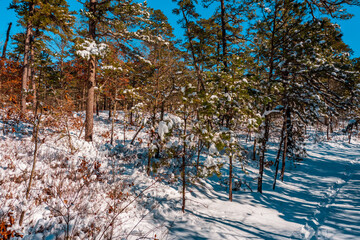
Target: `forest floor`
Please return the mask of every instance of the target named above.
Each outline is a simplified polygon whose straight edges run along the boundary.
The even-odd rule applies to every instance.
[[[285,175],[284,182],[278,181],[276,191],[271,190],[273,179],[273,169],[266,169],[265,173],[263,194],[244,192],[235,192],[233,202],[228,202],[226,189],[219,186],[216,181],[206,180],[208,191],[200,190],[193,193],[187,210],[185,216],[177,215],[170,229],[170,239],[340,239],[360,239],[360,143],[349,144],[340,142],[330,141],[321,143],[312,143],[307,145],[308,157],[302,162],[287,168]],[[275,150],[267,155],[271,158],[275,158]]]
[[[147,175],[142,162],[125,159],[122,151],[124,134],[121,120],[116,124],[115,139],[115,148],[110,147],[108,141],[111,123],[107,118],[107,113],[101,113],[100,117],[95,117],[95,137],[93,143],[88,143],[79,138],[80,128],[70,130],[71,142],[75,151],[70,150],[69,141],[64,132],[60,133],[48,126],[43,128],[40,135],[41,143],[38,154],[37,173],[28,201],[24,196],[28,176],[32,165],[34,144],[31,140],[32,128],[30,124],[0,121],[0,147],[0,219],[6,219],[6,214],[13,212],[16,220],[20,210],[25,210],[24,225],[14,223],[11,229],[23,235],[23,239],[62,239],[68,235],[75,239],[101,239],[110,234],[108,230],[112,226],[111,236],[115,239],[284,239],[360,239],[360,140],[355,138],[350,145],[340,134],[333,136],[333,140],[326,141],[313,137],[319,133],[310,132],[306,145],[308,155],[303,161],[295,163],[287,162],[284,181],[277,180],[276,191],[272,190],[274,167],[266,168],[264,174],[263,194],[256,193],[257,161],[251,161],[245,166],[249,174],[243,174],[241,162],[235,163],[234,176],[245,181],[233,195],[233,201],[229,202],[226,182],[228,166],[225,159],[221,177],[214,176],[189,186],[186,193],[186,213],[181,213],[181,183],[168,184]],[[86,165],[88,169],[100,163],[85,179],[86,184],[72,183],[70,179],[79,179],[68,175],[75,169],[75,175],[84,172],[84,161],[93,165]],[[146,142],[140,143],[128,149],[134,149],[134,156],[146,155]],[[122,187],[121,196],[126,195],[118,205],[108,191]],[[266,160],[275,160],[277,145],[275,141],[270,144]],[[125,134],[125,145],[129,145],[137,129],[129,127]],[[88,229],[97,225],[98,233],[95,229],[90,237]],[[146,139],[146,129],[137,137]],[[251,144],[243,141],[246,148],[251,149]],[[124,188],[125,182],[130,184]]]

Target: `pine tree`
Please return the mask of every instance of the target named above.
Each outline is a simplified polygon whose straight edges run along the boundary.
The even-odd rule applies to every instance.
[[[24,57],[23,62],[24,67],[22,77],[21,106],[21,111],[24,115],[26,108],[26,100],[29,82],[32,70],[31,62],[33,58],[32,50],[32,46],[37,31],[52,32],[50,33],[58,34],[61,28],[65,32],[70,32],[70,29],[73,19],[68,9],[68,3],[64,0],[51,0],[47,1],[39,0],[13,0],[9,8],[14,9],[20,18],[20,23],[26,27],[25,41],[24,46]]]
[[[95,80],[96,76],[96,68],[99,58],[104,58],[109,44],[113,47],[121,50],[122,54],[118,56],[121,60],[128,61],[135,59],[145,61],[144,57],[135,40],[145,41],[151,41],[158,36],[150,36],[146,30],[146,23],[149,23],[150,12],[146,5],[147,4],[137,3],[131,0],[127,0],[115,1],[116,0],[104,1],[90,0],[86,5],[87,11],[83,12],[89,28],[84,34],[87,40],[79,45],[77,53],[89,61],[89,75],[87,87],[87,101],[85,131],[85,137],[86,141],[92,141],[93,135],[93,119],[94,89],[96,84]]]
[[[303,145],[303,125],[315,121],[321,121],[322,117],[329,118],[329,114],[336,115],[336,109],[346,108],[346,104],[341,95],[335,93],[329,86],[329,82],[337,82],[346,91],[350,91],[352,74],[346,71],[349,67],[347,56],[348,48],[341,42],[341,38],[336,25],[331,24],[327,18],[317,19],[309,18],[311,11],[306,3],[301,3],[283,0],[260,3],[263,18],[259,19],[255,26],[256,33],[255,37],[260,76],[267,76],[261,84],[263,91],[265,101],[263,111],[264,121],[260,130],[260,161],[258,191],[262,193],[262,176],[264,168],[266,147],[270,130],[269,125],[273,114],[283,110],[284,127],[281,142],[283,142],[283,162],[281,174],[281,180],[284,176],[285,156],[295,160],[305,155]],[[280,164],[276,161],[276,167]]]

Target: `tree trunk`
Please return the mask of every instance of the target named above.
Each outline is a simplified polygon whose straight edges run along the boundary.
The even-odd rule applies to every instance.
[[[256,150],[257,140],[255,136],[254,138],[253,151],[252,160],[256,161],[254,160],[256,160]]]
[[[96,60],[95,56],[91,55],[90,57],[89,64],[89,76],[87,80],[87,90],[86,109],[85,132],[85,140],[89,142],[93,140],[93,124],[94,102],[94,92],[96,73]],[[95,19],[90,18],[89,21],[89,33],[92,41],[95,41],[96,35],[95,34],[96,28],[96,24]],[[95,15],[96,5],[97,1],[95,0],[90,0],[90,6],[89,10]]]
[[[33,68],[34,70],[34,47],[32,43],[31,42],[30,51],[30,60],[29,64],[30,66],[28,70],[29,70],[28,75],[29,75],[29,79],[32,85],[32,97],[34,112],[35,112],[37,101],[36,83],[35,80],[34,73]],[[33,38],[32,41],[33,43]]]
[[[90,73],[87,84],[87,89],[86,110],[85,131],[85,140],[88,141],[92,141],[93,139],[93,123],[94,103],[94,94],[95,74],[95,67],[96,61],[94,56],[90,56]]]
[[[133,137],[131,143],[129,144],[133,145],[135,141],[137,136],[144,127],[144,124],[141,124],[141,125]]]
[[[114,127],[116,115],[114,114],[114,117],[112,119],[111,134],[110,144],[113,145],[114,133]],[[116,103],[117,95],[117,91],[115,88],[115,95],[113,108],[114,113],[116,113],[117,109],[116,111]]]
[[[259,168],[258,187],[258,192],[262,193],[262,184],[264,167],[265,157],[266,147],[268,139],[269,131],[269,117],[267,116],[265,116],[265,121],[264,130],[264,135],[262,136],[261,143],[260,153],[259,162]]]
[[[12,26],[12,22],[10,22],[8,27],[6,35],[6,39],[3,47],[2,58],[4,59],[6,58],[6,54],[7,46],[9,40],[10,32]]]
[[[152,153],[151,144],[149,144],[148,152],[148,156],[147,171],[147,175],[150,176],[151,162],[152,157]],[[151,132],[151,142],[152,140],[153,135]]]
[[[113,114],[112,111],[112,101],[109,101],[109,113],[108,111],[109,115],[108,113],[108,119],[110,120],[111,119]]]
[[[267,85],[267,96],[271,96],[271,85],[273,76],[274,66],[275,49],[275,42],[276,22],[276,18],[279,6],[276,3],[275,7],[274,12],[274,17],[272,25],[271,34],[271,45],[270,49],[271,51],[270,55],[269,68],[269,73]],[[259,159],[260,163],[259,169],[258,188],[258,192],[262,193],[262,182],[264,166],[266,147],[269,135],[269,117],[267,114],[265,117],[264,135],[263,135],[261,140],[260,155]],[[268,104],[266,104],[265,110],[269,110],[270,108],[269,102]]]
[[[182,211],[184,214],[185,210],[185,204],[186,198],[185,200],[186,184],[186,134],[187,120],[185,116],[184,118],[184,135],[183,144],[182,169],[182,174],[181,172],[182,177],[182,181],[183,185],[182,190]]]
[[[26,110],[26,100],[28,88],[29,77],[28,75],[30,66],[29,64],[30,48],[32,33],[32,24],[29,19],[27,26],[25,38],[24,53],[24,58],[22,79],[21,100],[21,113],[24,114]],[[30,17],[34,12],[34,8],[33,4],[30,4],[29,9],[30,13]]]
[[[279,165],[279,161],[282,145],[284,141],[284,133],[286,129],[286,120],[284,115],[283,125],[281,133],[280,143],[279,144],[279,148],[276,159],[275,164],[276,169],[275,170],[273,186],[273,190],[275,190],[276,182],[278,173]]]
[[[285,167],[285,163],[287,151],[288,139],[288,134],[286,134],[285,139],[283,154],[282,161],[282,165],[281,174],[280,178],[282,182],[284,178]]]
[[[198,144],[197,160],[196,163],[196,175],[198,178],[199,174],[198,172],[199,170],[200,156],[202,148],[202,143],[201,139],[199,139]]]
[[[334,117],[330,116],[330,132],[332,135],[333,131],[333,118]]]
[[[226,34],[226,30],[225,13],[225,7],[224,0],[220,0],[221,2],[221,22],[222,38],[222,42],[223,54],[222,58],[224,66],[224,70],[226,73],[228,69],[227,58],[227,51]]]
[[[232,174],[233,170],[233,161],[232,157],[233,158],[231,154],[229,157],[229,201],[233,202],[232,201],[232,178],[233,172]]]
[[[329,117],[325,117],[325,122],[327,130],[326,133],[327,131],[327,139],[329,142],[330,138],[330,134],[329,136],[330,132],[329,133],[330,129],[330,121]]]
[[[31,188],[32,183],[35,173],[35,169],[37,160],[38,146],[38,136],[41,119],[41,112],[40,115],[37,115],[37,110],[35,110],[35,116],[33,128],[34,133],[33,133],[35,148],[34,150],[33,163],[31,172],[27,189],[26,188],[26,193],[25,197],[27,201],[28,200]],[[23,222],[25,213],[24,209],[21,213],[19,221],[19,225],[21,226]]]
[[[197,89],[199,92],[205,90],[205,86],[203,81],[200,67],[198,63],[198,61],[195,55],[195,50],[193,44],[193,37],[190,31],[190,28],[188,19],[186,16],[185,11],[186,10],[182,9],[182,14],[186,24],[186,34],[188,38],[189,42],[190,49],[194,67],[196,71],[197,79],[198,80]]]
[[[164,99],[161,103],[161,110],[160,119],[162,122],[164,118],[165,106],[165,101]]]
[[[291,111],[289,106],[288,108],[287,106],[285,115],[286,119],[286,131],[284,147],[283,153],[282,166],[280,178],[282,182],[283,181],[285,169],[285,163],[289,141],[292,142],[292,128],[291,115]]]

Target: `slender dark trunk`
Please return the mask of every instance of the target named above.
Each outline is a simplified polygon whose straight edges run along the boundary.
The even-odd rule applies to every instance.
[[[113,101],[110,100],[109,103],[109,110],[108,114],[109,112],[108,117],[109,121],[111,119],[113,114],[112,111],[113,105],[112,107]]]
[[[186,16],[184,9],[182,9],[183,18],[184,18],[186,25],[186,34],[188,38],[189,42],[190,49],[194,67],[195,67],[198,83],[198,91],[202,91],[205,90],[205,86],[203,82],[201,71],[197,59],[195,55],[195,51],[192,40],[193,38],[189,28],[190,28],[189,24],[188,19]]]
[[[330,132],[332,135],[333,131],[333,118],[334,117],[330,116]]]
[[[286,129],[286,120],[284,115],[283,126],[281,132],[281,134],[279,146],[278,152],[276,158],[275,165],[276,169],[275,170],[273,186],[273,190],[275,190],[276,182],[278,173],[279,165],[279,160],[281,152],[283,141],[284,143],[284,133]]]
[[[130,108],[129,120],[129,124],[130,126],[134,125],[133,122],[133,111],[131,109],[131,105]]]
[[[95,97],[96,95],[95,100],[96,98],[95,103],[96,115],[99,116],[99,106],[100,108],[99,103],[99,93],[96,93]]]
[[[330,129],[330,121],[329,117],[326,117],[325,120],[326,127],[327,129],[326,134],[327,132],[327,140],[330,140],[330,134],[329,136],[330,132],[329,133]]]
[[[259,168],[258,187],[258,192],[262,193],[262,184],[264,167],[265,159],[266,146],[267,144],[269,132],[269,117],[267,116],[265,116],[264,129],[263,128],[264,134],[261,140],[260,156],[259,159]]]
[[[327,140],[330,140],[329,133],[329,124],[327,124]]]
[[[233,157],[231,154],[229,157],[229,201],[232,201],[232,181],[233,175],[232,177],[233,173]]]
[[[224,0],[220,0],[221,2],[221,21],[222,39],[222,46],[223,54],[222,59],[224,66],[224,71],[226,72],[228,71],[227,56],[227,51],[226,34],[226,30],[225,13],[225,7]]]
[[[135,141],[136,138],[140,132],[144,127],[144,122],[143,122],[133,137],[131,143],[129,144],[133,145]]]
[[[184,131],[183,136],[184,134],[183,141],[183,145],[182,162],[182,174],[181,172],[182,178],[182,184],[183,182],[182,191],[182,211],[184,214],[185,210],[185,204],[186,198],[185,200],[186,186],[186,146],[186,138],[187,124],[187,120],[185,116],[184,119]]]
[[[197,154],[196,169],[196,176],[199,176],[199,170],[200,156],[202,148],[202,143],[201,138],[198,142],[198,150]]]
[[[35,115],[33,129],[34,133],[33,134],[35,147],[34,152],[32,169],[31,172],[28,185],[26,190],[26,194],[25,197],[28,201],[33,179],[35,174],[35,170],[37,159],[38,147],[38,137],[41,119],[41,110],[39,116],[37,113],[37,107],[36,107],[34,115]],[[25,214],[25,213],[24,209],[21,213],[19,221],[19,225],[21,226],[23,222]]]
[[[161,109],[160,120],[163,121],[165,109],[165,101],[162,101],[161,104]]]
[[[226,32],[225,12],[225,7],[224,0],[220,0],[221,4],[221,30],[222,34],[221,38],[222,44],[222,61],[224,66],[223,69],[224,72],[228,72],[227,53],[227,46],[226,37],[227,39]],[[225,107],[226,110],[224,115],[223,122],[225,119],[226,127],[228,128],[230,127],[230,123],[231,119],[229,106],[227,104]],[[229,92],[228,91],[228,89],[226,85],[225,87],[225,93]]]
[[[111,134],[110,144],[113,145],[114,135],[114,129],[116,114],[115,114],[114,115],[112,119]],[[117,109],[116,111],[116,103],[117,95],[117,91],[115,88],[115,93],[114,102],[113,106],[114,112],[115,113],[116,113]]]
[[[285,164],[288,148],[289,142],[289,140],[291,144],[292,138],[292,126],[291,115],[291,111],[290,107],[287,107],[286,110],[285,114],[286,120],[286,131],[284,147],[283,153],[282,166],[280,178],[282,182],[284,178],[285,168]]]
[[[285,164],[287,152],[288,138],[288,134],[286,133],[284,146],[282,160],[282,165],[281,174],[280,178],[282,182],[284,178],[285,168]]]
[[[6,57],[6,52],[9,39],[11,29],[12,25],[12,22],[10,22],[6,33],[6,39],[3,47],[2,58],[5,59]]]
[[[151,163],[152,153],[150,148],[149,146],[148,152],[148,156],[147,171],[147,175],[150,175],[150,171]]]
[[[267,95],[270,96],[274,67],[275,47],[276,20],[277,12],[279,11],[279,7],[276,3],[275,8],[274,18],[272,23],[271,38],[270,54],[269,67],[269,72],[267,85]],[[262,180],[263,176],[264,166],[266,147],[268,139],[269,133],[269,117],[267,114],[265,117],[264,135],[262,136],[261,143],[260,151],[259,164],[259,169],[258,188],[258,192],[262,193]],[[266,104],[265,110],[269,110],[270,106],[269,104],[270,103]]]
[[[256,154],[257,140],[255,136],[254,138],[253,151],[252,160],[256,161],[254,160],[256,160]]]

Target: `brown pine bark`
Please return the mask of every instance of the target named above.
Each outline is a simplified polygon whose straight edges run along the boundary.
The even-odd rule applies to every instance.
[[[37,105],[37,100],[36,85],[33,71],[34,57],[34,46],[31,42],[30,51],[30,57],[29,64],[30,66],[28,70],[28,76],[30,81],[32,85],[32,95],[33,107],[35,113],[36,103]],[[33,39],[32,40],[33,42]]]
[[[93,125],[94,103],[94,93],[96,73],[96,59],[94,55],[90,56],[89,65],[89,76],[87,80],[87,91],[86,108],[85,131],[85,140],[89,142],[93,140]],[[89,34],[91,38],[92,41],[95,41],[96,35],[96,24],[95,19],[91,18],[90,20],[89,18]],[[90,6],[89,10],[94,14],[95,14],[97,1],[95,0],[90,0]]]

